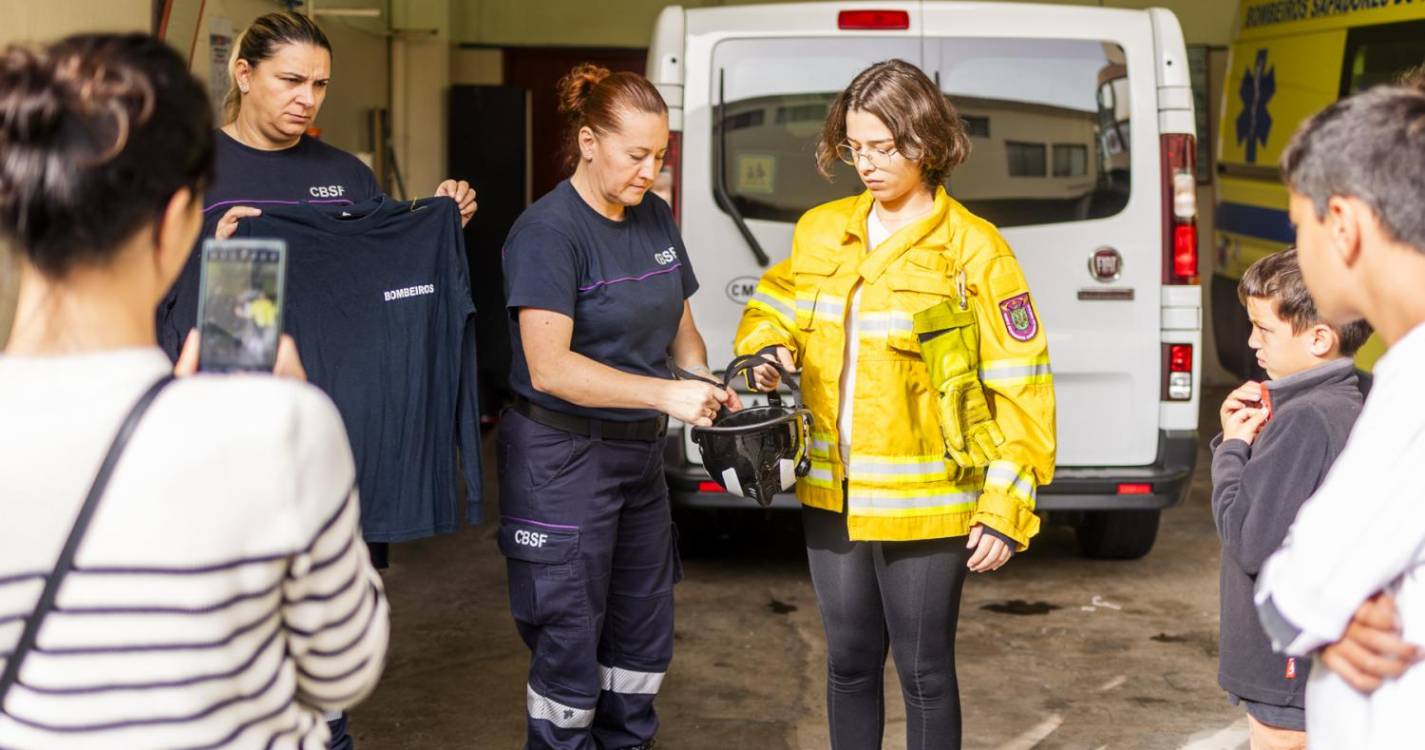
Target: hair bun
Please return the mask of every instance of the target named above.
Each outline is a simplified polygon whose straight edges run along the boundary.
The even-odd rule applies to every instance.
[[[559,111],[569,117],[577,119],[594,88],[612,74],[609,69],[590,63],[584,63],[575,67],[559,81],[557,87],[559,94]]]
[[[31,145],[47,141],[58,132],[64,122],[66,94],[57,84],[54,60],[22,47],[15,46],[6,51],[0,59],[0,145],[11,147]]]

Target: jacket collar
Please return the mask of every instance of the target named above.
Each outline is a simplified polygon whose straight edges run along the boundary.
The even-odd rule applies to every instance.
[[[1290,401],[1312,390],[1335,384],[1348,384],[1354,387],[1358,386],[1359,380],[1354,361],[1350,358],[1341,358],[1283,378],[1269,381],[1265,385],[1270,393],[1273,407],[1278,410],[1283,403]]]
[[[874,283],[889,266],[917,244],[947,244],[951,235],[949,217],[953,202],[941,185],[936,191],[932,210],[929,214],[898,230],[880,247],[869,253],[862,252],[857,268],[860,275],[867,283]],[[869,191],[864,191],[853,205],[847,220],[843,241],[843,248],[849,245],[865,250],[867,243],[867,221],[875,200]]]

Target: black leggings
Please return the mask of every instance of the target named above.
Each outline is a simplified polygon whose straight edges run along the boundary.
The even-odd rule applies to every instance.
[[[961,719],[954,659],[955,631],[968,558],[965,537],[903,542],[850,542],[845,515],[804,506],[803,515],[809,563],[828,644],[828,676],[827,699],[832,750],[876,750],[881,747],[885,717],[883,677],[887,649],[894,649],[907,715],[907,750],[958,750],[961,745]]]

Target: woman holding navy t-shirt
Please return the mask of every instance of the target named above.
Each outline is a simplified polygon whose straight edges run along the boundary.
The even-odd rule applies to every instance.
[[[240,220],[260,215],[263,204],[307,202],[355,204],[383,195],[370,169],[353,155],[306,135],[321,109],[332,74],[332,46],[322,30],[307,16],[294,13],[270,13],[256,19],[239,38],[229,69],[231,82],[215,143],[216,177],[205,198],[203,236],[223,239],[232,236]],[[182,346],[196,346],[196,341],[185,342],[194,321],[199,280],[199,253],[195,252],[181,277],[159,311],[159,341],[172,358]],[[468,223],[476,210],[475,193],[467,182],[448,179],[437,186],[434,195],[451,197],[459,204],[463,223]]]
[[[498,544],[507,558],[512,615],[532,654],[527,691],[528,749],[650,748],[658,725],[653,702],[673,654],[673,585],[680,575],[662,460],[667,417],[708,426],[720,407],[742,408],[735,393],[697,380],[673,380],[668,364],[708,374],[705,346],[686,302],[698,285],[668,204],[650,192],[670,141],[666,104],[643,76],[585,65],[575,69],[560,82],[561,109],[570,121],[569,158],[574,174],[524,212],[512,229],[504,249],[504,267],[514,355],[511,385],[518,396],[499,433],[501,521]]]
[[[332,46],[318,25],[304,14],[275,12],[258,17],[239,38],[229,68],[231,84],[225,100],[221,126],[214,137],[216,177],[206,191],[202,237],[231,238],[240,220],[260,215],[262,205],[303,202],[356,204],[383,195],[370,169],[353,155],[306,135],[320,111],[332,74]],[[198,341],[194,327],[199,293],[201,252],[193,252],[179,279],[157,310],[158,341],[170,358],[196,362]],[[467,223],[476,211],[475,193],[466,182],[447,179],[438,186],[434,195],[451,197],[459,204],[463,223]],[[331,715],[333,749],[346,750],[354,746],[345,729],[345,719]],[[387,544],[371,543],[372,562],[386,568]]]

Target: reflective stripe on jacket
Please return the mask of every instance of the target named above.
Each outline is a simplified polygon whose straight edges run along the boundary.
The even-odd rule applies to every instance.
[[[1038,487],[1051,481],[1055,463],[1055,403],[1046,337],[1016,258],[995,227],[969,211],[938,188],[931,214],[898,230],[874,252],[866,253],[866,220],[874,202],[870,192],[817,206],[803,215],[796,226],[791,257],[767,270],[745,309],[736,336],[736,354],[754,353],[770,346],[788,346],[801,369],[804,399],[813,416],[810,474],[797,483],[797,495],[804,505],[842,512],[841,481],[846,477],[850,537],[857,540],[912,540],[966,535],[972,524],[983,524],[1014,539],[1022,550],[1040,526],[1034,511]],[[987,469],[963,470],[946,457],[933,391],[913,326],[913,314],[955,296],[960,269],[980,327],[980,375],[995,420],[1007,439]],[[857,281],[862,284],[850,465],[843,467],[838,449],[839,383],[844,365],[846,314]]]

